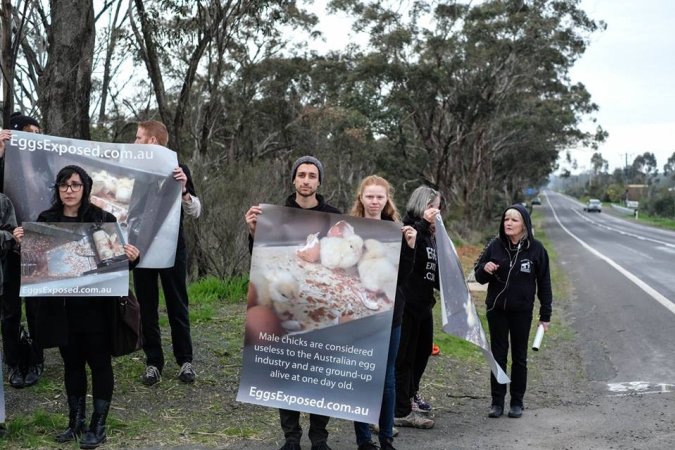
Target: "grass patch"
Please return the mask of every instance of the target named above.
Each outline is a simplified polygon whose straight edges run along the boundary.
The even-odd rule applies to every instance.
[[[637,222],[642,222],[651,225],[659,227],[668,229],[675,230],[675,218],[666,218],[658,216],[651,216],[643,213],[639,213]]]
[[[230,303],[235,303],[243,301],[246,297],[248,286],[248,277],[242,276],[238,276],[223,280],[213,276],[210,276],[199,280],[191,284],[188,289],[188,293],[191,299],[194,298],[196,303],[201,304],[205,304],[214,303],[221,300]]]

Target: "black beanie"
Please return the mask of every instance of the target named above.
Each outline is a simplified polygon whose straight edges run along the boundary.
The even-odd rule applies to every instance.
[[[319,183],[321,183],[323,178],[323,166],[321,162],[317,158],[307,155],[299,158],[293,163],[292,170],[292,182],[294,182],[296,175],[297,170],[300,165],[305,164],[312,164],[316,166],[318,170],[319,174]]]
[[[26,126],[31,125],[41,128],[37,120],[31,117],[22,115],[20,112],[13,112],[10,117],[10,124],[9,128],[13,130],[22,131]]]

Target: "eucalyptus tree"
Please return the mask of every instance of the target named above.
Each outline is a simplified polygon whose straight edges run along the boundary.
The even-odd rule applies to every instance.
[[[669,176],[674,179],[675,179],[675,151],[668,159],[664,165],[663,168],[664,175]]]
[[[586,48],[590,34],[602,27],[579,9],[575,0],[489,1],[478,3],[412,2],[408,17],[404,17],[399,2],[370,2],[351,0],[335,0],[331,5],[358,15],[357,28],[369,32],[372,50],[363,58],[361,72],[371,74],[373,81],[387,87],[380,103],[389,116],[380,121],[378,130],[402,151],[392,157],[399,160],[399,176],[418,179],[441,189],[451,202],[456,213],[470,223],[479,222],[490,216],[495,192],[500,192],[503,203],[513,201],[523,186],[541,183],[554,168],[559,151],[577,143],[591,145],[604,136],[602,130],[592,134],[580,131],[578,125],[583,116],[593,113],[597,108],[584,86],[570,82],[569,69]]]
[[[270,56],[269,50],[283,47],[282,26],[292,23],[291,27],[306,18],[298,10],[294,3],[281,0],[199,0],[195,1],[171,0],[133,0],[134,7],[130,11],[130,23],[140,61],[146,68],[155,102],[144,114],[150,113],[155,107],[159,119],[168,125],[173,148],[184,156],[190,155],[196,146],[185,147],[186,139],[197,142],[202,150],[207,148],[212,129],[217,126],[218,114],[226,113],[219,102],[220,90],[227,89],[227,84],[241,75],[240,69],[264,56]],[[207,86],[207,93],[195,95],[195,86]]]

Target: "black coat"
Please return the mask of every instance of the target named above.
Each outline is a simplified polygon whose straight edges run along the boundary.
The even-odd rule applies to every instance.
[[[36,309],[35,341],[40,348],[48,348],[68,345],[69,335],[76,333],[103,333],[110,336],[112,332],[115,302],[117,297],[43,297],[35,301]],[[52,209],[42,212],[37,219],[38,222],[89,222],[93,223],[116,222],[116,217],[92,204],[86,206],[77,218],[66,218],[58,209]]]
[[[397,292],[397,302],[402,299],[405,313],[417,317],[430,312],[435,304],[434,289],[439,289],[438,266],[436,252],[436,241],[431,231],[429,222],[421,218],[413,218],[406,216],[403,220],[403,224],[413,226],[418,231],[414,251],[402,251],[398,275],[407,274],[406,278],[399,285]],[[408,248],[404,241],[404,250]]]
[[[506,311],[533,311],[536,293],[540,301],[540,321],[549,322],[552,310],[552,292],[548,254],[541,242],[533,238],[530,215],[525,208],[519,205],[508,207],[518,210],[523,218],[527,233],[526,238],[517,245],[511,244],[504,231],[504,212],[501,223],[499,235],[489,243],[480,258],[474,269],[476,281],[481,284],[488,283],[488,290],[486,298],[487,309],[500,308]],[[498,270],[493,274],[488,274],[484,269],[485,264],[491,261],[499,265]]]

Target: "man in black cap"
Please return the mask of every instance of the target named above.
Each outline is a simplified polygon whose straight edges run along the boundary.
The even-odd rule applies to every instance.
[[[323,165],[318,159],[312,156],[303,156],[295,161],[292,167],[292,180],[296,192],[288,196],[284,206],[309,210],[331,213],[342,214],[338,209],[326,203],[324,199],[317,191],[323,179]],[[283,409],[279,409],[280,423],[285,435],[285,443],[280,450],[299,450],[302,431],[300,424],[300,412]],[[326,428],[329,420],[328,416],[316,414],[310,414],[310,426],[308,435],[312,445],[312,450],[331,450],[327,444],[328,432]],[[244,217],[249,229],[249,249],[252,251],[257,220],[257,216],[262,212],[259,205],[250,206]]]
[[[16,251],[10,250],[2,255],[2,272],[0,279],[3,283],[1,291],[0,306],[1,313],[0,326],[2,334],[4,359],[8,367],[8,377],[11,387],[20,388],[34,385],[42,374],[44,365],[43,351],[30,338],[28,346],[21,344],[21,300],[19,296],[20,286],[20,254]],[[10,130],[0,130],[0,189],[4,182],[4,162],[5,142],[11,138],[11,130],[37,133],[41,132],[38,120],[15,111],[10,117]],[[11,233],[16,225],[13,207],[5,195],[4,199],[0,199],[0,213],[2,217],[1,230]],[[33,300],[26,299],[26,315],[30,337],[35,335],[34,322],[35,316]],[[5,218],[11,216],[11,221]]]

